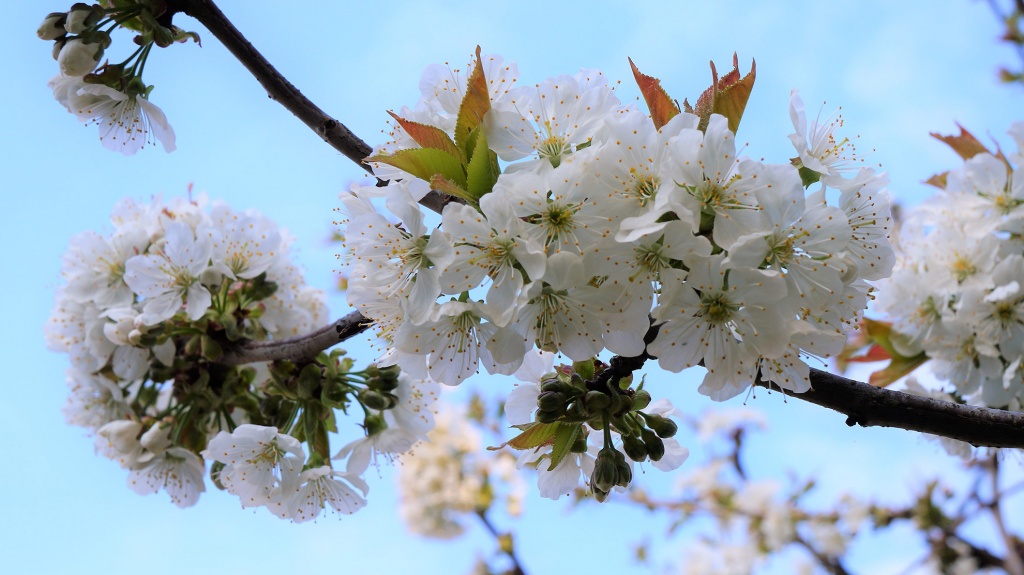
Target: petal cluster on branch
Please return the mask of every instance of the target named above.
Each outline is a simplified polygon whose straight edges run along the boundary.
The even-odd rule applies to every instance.
[[[873,289],[865,282],[887,276],[895,260],[887,237],[891,224],[886,176],[862,164],[845,140],[837,140],[838,121],[807,124],[799,96],[793,92],[791,108],[797,156],[791,163],[769,164],[738,155],[730,118],[712,113],[706,119],[681,111],[661,125],[634,104],[622,104],[603,75],[594,69],[553,77],[528,87],[520,81],[518,68],[498,56],[478,57],[466,73],[429,68],[420,80],[421,101],[395,115],[390,140],[367,160],[378,177],[391,179],[387,187],[354,185],[343,198],[348,217],[344,231],[350,304],[374,322],[386,348],[380,362],[454,386],[480,371],[507,375],[517,369],[530,348],[561,353],[577,362],[608,352],[628,357],[648,353],[673,372],[701,364],[709,370],[699,391],[720,401],[745,391],[757,375],[784,389],[802,392],[809,388],[807,356],[827,357],[843,349],[846,331],[857,324]],[[456,195],[433,224],[417,203],[432,187]],[[644,344],[652,319],[660,328],[653,342]]]
[[[246,505],[267,503],[270,490],[287,483],[288,469],[297,477],[306,459],[296,439],[266,431],[273,428],[249,425],[257,409],[235,409],[260,400],[249,383],[256,373],[215,367],[224,346],[241,339],[280,339],[308,332],[328,321],[324,293],[306,285],[302,274],[289,259],[290,238],[258,212],[240,212],[220,203],[209,205],[203,197],[196,201],[155,199],[148,203],[124,200],[115,207],[108,236],[88,231],[74,237],[63,261],[63,285],[44,331],[49,348],[69,356],[68,384],[71,390],[63,412],[67,421],[96,433],[97,450],[130,470],[129,487],[142,494],[165,489],[178,506],[193,505],[204,487],[205,466],[197,454],[205,449],[210,458],[226,464],[218,479]],[[221,429],[236,429],[237,439],[228,447]],[[206,436],[221,433],[207,445]]]

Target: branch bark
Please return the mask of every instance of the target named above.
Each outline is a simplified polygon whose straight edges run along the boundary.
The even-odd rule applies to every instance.
[[[846,414],[848,425],[897,427],[962,440],[977,446],[1024,448],[1024,415],[1000,410],[956,404],[879,388],[818,370],[811,369],[812,390],[803,394],[785,393],[790,396]],[[275,69],[231,23],[212,0],[168,0],[168,14],[183,13],[199,20],[249,70],[273,99],[285,107],[330,145],[365,170],[364,160],[373,149],[341,123],[321,110]],[[305,336],[270,342],[249,342],[227,352],[224,362],[231,365],[278,359],[306,359],[366,329],[369,323],[356,311],[328,326]],[[420,204],[439,213],[451,197],[432,191]],[[615,367],[630,371],[638,369],[650,355],[613,360]],[[756,386],[769,387],[764,381],[756,381]]]
[[[239,61],[250,72],[266,91],[269,97],[283,106],[331,146],[366,171],[367,167],[362,161],[372,153],[372,147],[358,137],[343,124],[326,113],[305,96],[274,67],[235,27],[212,0],[168,0],[169,14],[183,13],[196,19],[208,29]],[[432,190],[419,203],[439,214],[452,197]],[[378,185],[387,185],[385,181],[378,179]]]
[[[358,312],[354,311],[344,317],[309,334],[280,340],[262,341],[248,341],[236,347],[227,350],[219,363],[230,366],[244,365],[250,363],[286,360],[298,362],[314,358],[321,352],[366,330],[372,323]]]

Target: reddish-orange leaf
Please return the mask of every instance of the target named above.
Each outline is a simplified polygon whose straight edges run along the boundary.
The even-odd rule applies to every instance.
[[[415,122],[401,118],[390,110],[389,113],[409,136],[418,144],[422,147],[444,151],[456,158],[463,159],[463,154],[447,134],[439,128],[429,125]]]
[[[969,159],[978,154],[984,153],[997,154],[988,150],[977,138],[958,124],[956,125],[960,130],[960,135],[950,135],[944,136],[935,132],[930,133],[930,135],[948,145],[959,155],[965,160]]]
[[[641,73],[630,58],[629,60],[635,79],[649,109],[651,117],[656,128],[659,129],[680,112],[679,108],[662,87],[659,79]]]
[[[733,62],[734,68],[724,76],[719,78],[714,62],[710,63],[713,80],[712,85],[701,94],[693,110],[701,119],[699,126],[702,130],[706,128],[710,115],[714,113],[721,114],[727,118],[729,129],[735,133],[738,129],[739,124],[750,96],[756,77],[756,62],[752,60],[751,71],[741,78],[738,65],[738,55],[734,53]],[[689,109],[689,104],[684,102],[685,107]]]

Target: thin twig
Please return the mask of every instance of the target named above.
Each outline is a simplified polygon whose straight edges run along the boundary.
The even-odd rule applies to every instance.
[[[514,575],[526,575],[516,555],[513,547],[506,547],[501,541],[503,534],[499,533],[487,516],[486,510],[478,509],[476,514],[490,534],[496,538],[499,543],[499,547],[504,554],[508,556],[512,563],[513,567],[510,573]]]
[[[345,125],[327,114],[305,96],[272,65],[264,57],[234,26],[212,0],[168,0],[168,11],[172,14],[183,13],[197,19],[231,52],[265,89],[269,97],[287,109],[325,141],[364,170],[368,167],[363,162],[372,152],[372,147],[352,133]],[[419,203],[439,214],[452,197],[432,190]]]
[[[998,455],[992,455],[986,463],[989,468],[991,479],[992,500],[989,506],[996,525],[1006,547],[1004,567],[1009,575],[1024,575],[1024,563],[1017,551],[1013,538],[1007,530],[1002,514],[999,495],[999,468]]]

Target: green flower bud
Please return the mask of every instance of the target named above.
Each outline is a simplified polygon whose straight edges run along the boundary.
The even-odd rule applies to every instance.
[[[564,413],[563,411],[555,411],[555,412],[538,410],[536,413],[536,420],[540,423],[553,423],[561,419]]]
[[[665,455],[665,449],[664,442],[652,431],[646,428],[642,431],[641,436],[643,441],[646,446],[647,454],[652,461],[658,461]]]
[[[588,391],[584,399],[587,410],[593,413],[601,411],[607,408],[611,403],[611,399],[608,394],[598,391]]]
[[[664,438],[672,437],[676,434],[678,427],[676,423],[669,419],[661,416],[641,413],[648,427],[654,431],[659,437]]]
[[[589,412],[581,399],[572,403],[565,412],[566,421],[576,423],[581,423],[591,418],[593,414]]]
[[[540,388],[542,392],[546,391],[557,392],[566,392],[568,386],[556,378],[547,378],[542,381]]]
[[[623,435],[622,438],[623,444],[623,448],[627,456],[634,461],[641,462],[647,458],[648,452],[644,442],[637,437],[632,435]]]
[[[588,446],[586,436],[581,434],[577,436],[569,450],[573,453],[584,453],[588,450]]]
[[[617,459],[616,454],[621,458],[622,454],[615,449],[610,447],[605,447],[600,450],[596,460],[594,469],[591,479],[591,485],[596,494],[600,491],[606,495],[619,483]]]
[[[650,403],[652,399],[650,394],[645,390],[638,390],[633,397],[633,410],[642,410],[646,408]]]
[[[626,461],[624,455],[616,450],[617,456],[615,463],[618,482],[617,480],[616,486],[627,488],[632,480],[632,470],[630,466]]]
[[[362,389],[358,395],[359,401],[368,408],[376,410],[384,410],[392,408],[397,402],[397,398],[393,395],[376,391],[371,389]]]
[[[562,392],[545,391],[538,396],[537,403],[538,407],[543,411],[553,412],[558,411],[564,411],[568,402],[568,398]]]

